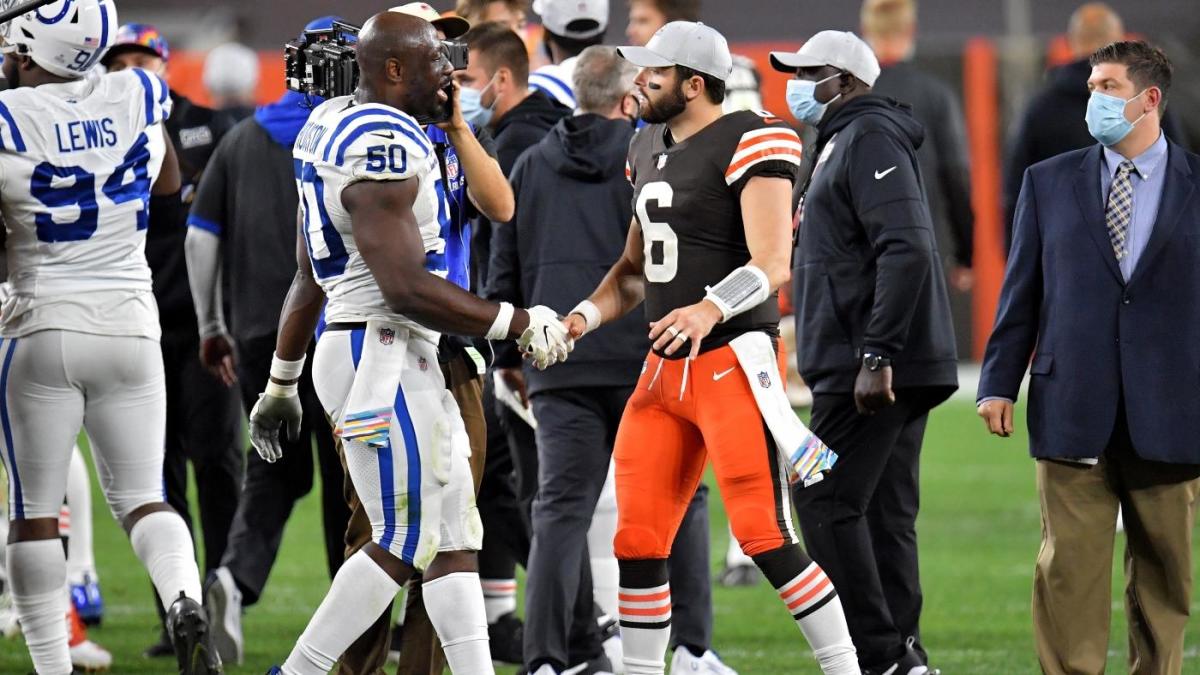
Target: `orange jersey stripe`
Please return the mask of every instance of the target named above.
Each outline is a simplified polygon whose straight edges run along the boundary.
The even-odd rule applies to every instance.
[[[730,166],[725,174],[727,178],[732,175],[745,166],[755,161],[773,156],[782,155],[790,156],[798,158],[802,158],[802,152],[791,148],[769,148],[752,154],[745,157],[736,163]]]
[[[758,136],[745,140],[741,141],[735,153],[749,148],[761,142],[774,141],[788,141],[797,143],[801,142],[799,137],[793,132],[783,131]]]

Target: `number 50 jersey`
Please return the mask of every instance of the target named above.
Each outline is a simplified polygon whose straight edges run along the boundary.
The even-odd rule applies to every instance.
[[[702,301],[707,287],[717,284],[735,269],[750,262],[741,208],[741,192],[754,176],[782,177],[794,182],[803,151],[799,138],[791,128],[764,112],[741,111],[727,114],[680,143],[671,143],[667,125],[651,125],[642,129],[631,142],[628,164],[629,178],[634,187],[634,212],[642,231],[644,246],[645,304],[648,321],[655,322],[673,310]],[[762,330],[776,336],[780,317],[776,293],[764,303],[717,326],[702,343],[702,352],[712,350],[749,331]],[[680,349],[673,357],[682,358],[688,351]]]
[[[305,241],[314,273],[328,300],[326,322],[361,322],[372,318],[404,323],[418,335],[436,343],[439,334],[391,311],[374,277],[359,252],[353,236],[351,217],[342,204],[342,190],[359,181],[418,180],[418,193],[412,208],[426,252],[425,269],[444,278],[448,273],[439,217],[448,212],[448,205],[439,185],[440,172],[433,145],[414,118],[392,107],[375,103],[356,104],[351,96],[330,99],[314,109],[296,141],[293,153]]]
[[[151,291],[151,275],[144,253],[151,187],[158,176],[165,153],[161,122],[170,114],[171,102],[167,86],[159,77],[140,68],[120,72],[0,92],[0,201],[7,230],[6,247],[12,295],[4,307],[1,332],[5,337],[17,337],[45,329],[73,330],[96,334],[159,337],[157,310]]]

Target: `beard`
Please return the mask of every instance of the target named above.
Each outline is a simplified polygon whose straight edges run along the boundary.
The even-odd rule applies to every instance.
[[[686,110],[686,100],[682,91],[682,86],[669,89],[659,101],[653,103],[648,96],[641,107],[640,114],[642,120],[650,124],[658,124],[665,123]]]

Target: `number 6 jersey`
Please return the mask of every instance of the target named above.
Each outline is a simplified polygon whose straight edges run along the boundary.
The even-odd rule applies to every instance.
[[[12,296],[4,304],[0,336],[18,337],[41,330],[57,329],[107,335],[159,336],[157,308],[151,290],[151,276],[144,252],[151,186],[159,173],[165,153],[161,122],[169,115],[171,102],[166,84],[158,76],[139,69],[35,87],[22,87],[0,92],[0,203],[7,231],[6,248]]]
[[[755,176],[782,177],[794,182],[803,149],[796,132],[767,113],[743,111],[727,114],[680,143],[671,143],[667,125],[650,125],[641,130],[631,142],[628,163],[629,178],[634,187],[634,212],[642,231],[644,243],[645,306],[648,321],[656,321],[673,310],[699,302],[705,297],[706,287],[717,284],[733,270],[750,262],[740,201],[743,188]],[[719,325],[702,341],[702,352],[714,349],[747,332],[761,329],[775,336],[780,318],[776,293],[764,303]],[[680,349],[673,357],[680,358],[688,353]]]

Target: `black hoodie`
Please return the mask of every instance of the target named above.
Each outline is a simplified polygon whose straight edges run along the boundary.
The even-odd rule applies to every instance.
[[[817,163],[804,199],[795,250],[793,275],[799,371],[816,393],[852,393],[863,353],[871,352],[893,359],[893,387],[938,386],[948,393],[957,387],[955,342],[944,275],[941,267],[916,152],[924,139],[924,129],[911,115],[908,106],[873,94],[850,100],[820,125],[816,149]]]
[[[488,282],[484,294],[489,300],[508,301],[519,306],[545,305],[564,315],[592,293],[624,249],[632,214],[632,187],[625,177],[625,161],[633,130],[628,122],[588,114],[562,119],[544,139],[521,157],[511,175],[517,207],[513,222],[493,226]],[[638,308],[619,321],[608,323],[579,342],[567,362],[543,371],[526,369],[529,394],[550,389],[595,386],[633,386],[638,378],[640,365],[649,347],[643,312]]]

